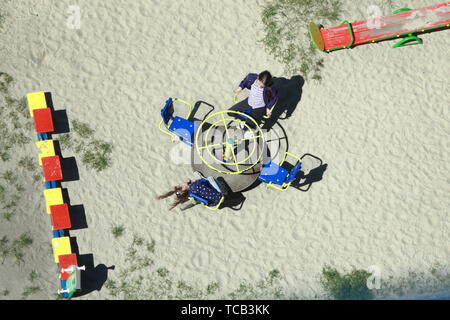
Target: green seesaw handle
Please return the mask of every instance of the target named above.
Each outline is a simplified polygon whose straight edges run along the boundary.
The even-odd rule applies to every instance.
[[[394,48],[401,47],[411,45],[422,44],[423,42],[421,39],[414,35],[410,33],[407,37],[404,38],[398,42],[392,47]]]

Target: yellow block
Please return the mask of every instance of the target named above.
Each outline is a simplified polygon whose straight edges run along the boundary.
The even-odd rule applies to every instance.
[[[47,105],[44,91],[39,91],[41,92],[37,92],[29,93],[27,94],[27,98],[31,117],[33,117],[33,110],[37,109],[46,108],[47,108]]]
[[[71,254],[70,238],[68,237],[62,237],[58,238],[53,238],[52,241],[52,247],[53,247],[55,263],[59,263],[59,256],[62,255]]]
[[[44,157],[53,156],[55,155],[54,145],[53,140],[41,140],[43,141],[38,141],[35,143],[37,147],[40,151],[40,154],[38,155],[39,159],[39,165],[43,166],[42,165],[42,160],[40,160]]]
[[[48,214],[52,213],[50,212],[50,206],[55,205],[63,204],[62,189],[60,188],[53,188],[51,189],[45,189],[44,191],[44,195],[46,202],[46,209]]]

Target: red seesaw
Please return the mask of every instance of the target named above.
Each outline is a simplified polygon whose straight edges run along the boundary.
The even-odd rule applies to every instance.
[[[402,39],[393,46],[394,48],[409,45],[418,44],[422,44],[422,40],[416,36],[420,33],[434,31],[450,27],[450,2],[446,2],[441,4],[413,10],[408,8],[404,8],[394,11],[392,16],[379,17],[359,22],[350,23],[346,20],[340,25],[329,28],[318,27],[314,22],[310,22],[309,27],[309,31],[313,44],[318,50],[327,52],[347,48],[351,48],[358,45],[403,37]]]

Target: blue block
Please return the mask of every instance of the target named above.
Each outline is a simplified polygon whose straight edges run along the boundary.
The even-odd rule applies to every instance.
[[[66,290],[67,288],[66,284],[66,280],[61,280],[61,286],[62,290]],[[68,298],[68,293],[65,293],[64,291],[63,296],[64,298]]]

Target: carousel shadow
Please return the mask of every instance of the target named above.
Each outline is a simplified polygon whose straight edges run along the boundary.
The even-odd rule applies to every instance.
[[[214,106],[204,101],[200,100],[195,103],[195,104],[189,117],[188,120],[193,121],[203,121],[211,112],[215,110]]]
[[[243,195],[242,192],[233,192],[230,187],[227,183],[223,178],[224,177],[218,177],[217,180],[220,186],[225,188],[226,192],[226,195],[223,202],[219,208],[219,209],[228,208],[233,209],[231,210],[237,211],[241,210],[246,199]]]
[[[309,191],[312,184],[321,181],[324,173],[328,165],[323,163],[321,159],[311,154],[307,153],[301,157],[302,161],[302,166],[295,178],[292,182],[290,186],[298,190],[305,192]],[[290,170],[293,166],[293,164],[287,162],[282,165],[286,170]]]
[[[327,164],[324,164],[320,166],[311,170],[306,176],[304,175],[300,176],[299,179],[294,180],[291,186],[301,191],[306,192],[310,189],[311,185],[316,182],[321,181],[324,173],[327,168]]]
[[[295,75],[289,79],[289,80],[283,77],[274,77],[272,81],[273,85],[278,91],[278,100],[270,118],[265,120],[264,124],[261,128],[268,130],[279,120],[283,120],[287,119],[291,117],[301,99],[302,95],[302,88],[305,82],[304,78],[299,75]]]

